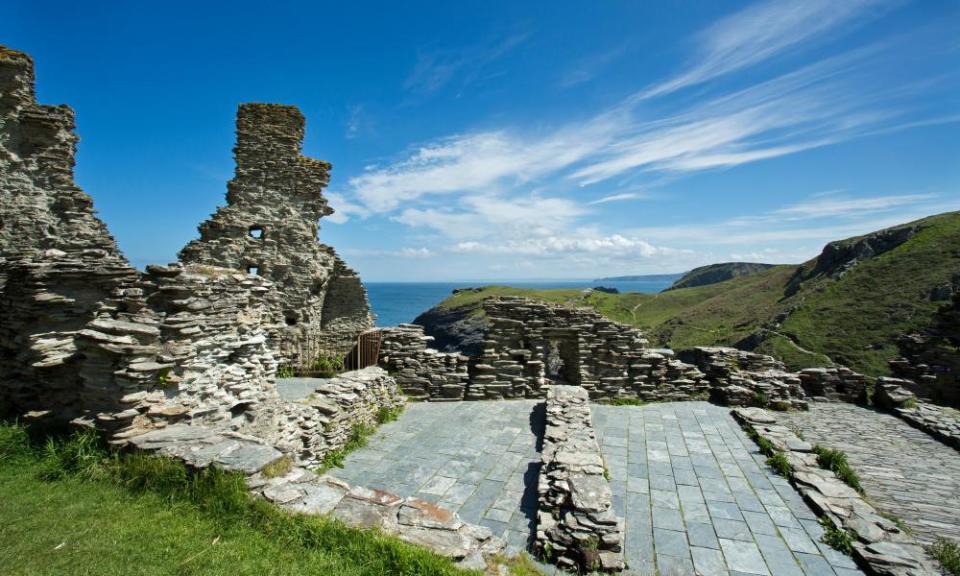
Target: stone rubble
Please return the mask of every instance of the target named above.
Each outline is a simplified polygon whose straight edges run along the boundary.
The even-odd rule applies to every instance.
[[[624,569],[623,548],[624,520],[616,516],[612,508],[612,494],[605,472],[605,466],[592,425],[588,392],[585,388],[567,385],[553,385],[546,388],[546,427],[541,457],[542,465],[538,484],[539,503],[536,545],[538,552],[564,569],[586,572],[597,570],[616,572]]]
[[[801,439],[788,427],[778,424],[774,414],[759,408],[733,408],[732,415],[745,427],[751,429],[774,445],[777,450],[783,452],[793,469],[790,481],[819,516],[827,518],[836,528],[846,530],[853,535],[853,558],[871,573],[886,576],[935,576],[940,571],[933,565],[916,539],[883,516],[857,492],[839,479],[832,471],[821,468],[811,445]]]

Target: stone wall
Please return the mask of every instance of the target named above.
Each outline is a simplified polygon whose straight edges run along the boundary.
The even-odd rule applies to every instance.
[[[605,465],[594,433],[587,389],[577,386],[553,385],[546,388],[546,421],[538,489],[538,518],[535,545],[539,553],[562,568],[585,573],[596,570],[619,571],[625,567],[622,553],[624,520],[617,517],[612,508],[612,493],[605,475]]]
[[[785,365],[771,356],[749,352],[727,347],[696,347],[681,354],[682,359],[695,365],[704,372],[709,381],[711,399],[719,404],[731,406],[767,405],[779,409],[806,409],[805,395],[800,376],[786,371]]]
[[[882,515],[855,490],[839,479],[832,471],[820,467],[812,445],[800,438],[786,426],[779,424],[773,414],[759,408],[735,408],[732,414],[742,425],[767,441],[786,458],[791,468],[789,480],[819,516],[836,528],[850,533],[853,558],[869,573],[888,576],[933,576],[940,573],[927,557],[922,546],[913,536]]]
[[[897,376],[911,380],[911,391],[919,397],[926,400],[960,408],[960,273],[953,279],[953,286],[945,287],[953,290],[952,299],[938,310],[931,328],[924,333],[903,335],[897,342],[901,356],[890,362],[891,371]]]
[[[681,400],[699,396],[706,392],[706,384],[697,368],[675,360],[670,351],[648,349],[642,333],[634,328],[609,320],[591,309],[551,305],[524,298],[488,299],[482,304],[490,325],[486,332],[482,352],[471,369],[471,389],[487,398],[512,397],[542,397],[547,383],[562,383],[581,386],[595,399],[634,398],[645,400]]]
[[[347,347],[372,321],[362,283],[331,249],[316,242],[318,218],[331,212],[320,192],[328,181],[329,164],[299,156],[304,118],[294,107],[244,104],[238,113],[237,174],[229,186],[227,205],[201,227],[201,238],[183,250],[186,265],[150,266],[141,274],[130,266],[93,210],[91,199],[72,182],[76,138],[72,110],[36,104],[33,65],[29,56],[0,46],[0,299],[0,400],[3,409],[95,427],[120,444],[149,431],[183,423],[231,433],[257,431],[303,461],[311,464],[344,445],[354,423],[373,423],[379,410],[396,407],[402,400],[393,379],[377,370],[332,381],[307,401],[290,405],[279,400],[274,380],[280,362]]]
[[[311,467],[319,465],[326,454],[344,448],[354,428],[360,425],[374,427],[378,424],[378,416],[382,410],[394,410],[406,403],[396,380],[379,367],[370,367],[362,370],[349,372],[325,381],[308,397],[298,401],[288,402],[274,398],[258,407],[255,419],[244,430],[259,437],[266,439],[283,452],[292,455],[302,466]]]
[[[329,181],[330,164],[300,155],[304,132],[304,119],[297,107],[269,104],[242,104],[237,113],[236,174],[228,184],[227,203],[199,227],[200,238],[189,243],[179,254],[184,263],[210,265],[241,270],[270,279],[283,295],[271,303],[271,311],[283,325],[279,333],[280,350],[287,363],[308,367],[319,355],[347,353],[359,333],[371,327],[373,322],[365,291],[357,275],[340,260],[332,248],[317,241],[319,219],[333,212],[321,192]]]
[[[416,400],[432,400],[436,401],[449,400],[478,399],[472,391],[469,380],[468,367],[468,358],[458,353],[440,352],[427,346],[434,338],[425,335],[421,326],[410,324],[402,324],[396,327],[381,330],[382,335],[379,361],[397,380],[404,393],[410,398]]]
[[[865,403],[867,399],[867,390],[871,382],[870,378],[842,366],[834,368],[810,368],[799,371],[800,382],[808,396],[818,399]]]

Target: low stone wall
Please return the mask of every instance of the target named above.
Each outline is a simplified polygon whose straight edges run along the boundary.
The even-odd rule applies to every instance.
[[[782,452],[792,467],[790,482],[821,517],[825,518],[838,529],[845,530],[853,536],[852,549],[853,557],[868,573],[886,576],[934,576],[940,573],[926,555],[923,548],[912,536],[898,528],[896,524],[885,518],[857,492],[839,479],[833,472],[820,467],[810,445],[785,426],[777,424],[774,414],[758,408],[736,408],[731,413],[743,425],[771,443],[777,451]]]
[[[711,399],[720,404],[730,406],[746,406],[762,404],[777,409],[807,409],[806,396],[801,385],[801,379],[797,374],[787,372],[784,364],[771,356],[759,354],[728,347],[697,347],[680,353],[682,359],[695,365],[704,372],[709,383]]]
[[[402,324],[396,327],[381,330],[380,364],[394,376],[405,394],[413,400],[450,400],[477,399],[469,390],[468,358],[458,353],[444,353],[428,347],[433,338],[424,335],[423,327],[410,324]]]
[[[370,367],[362,370],[348,372],[324,381],[305,399],[291,402],[272,400],[259,407],[255,419],[245,430],[268,440],[279,449],[295,458],[300,465],[310,468],[318,465],[326,454],[343,448],[348,442],[354,427],[360,425],[374,427],[380,410],[393,410],[402,406],[406,401],[395,379],[380,367]]]
[[[874,397],[875,404],[895,414],[916,428],[924,431],[948,445],[960,450],[960,412],[956,409],[937,405],[919,400],[911,390],[913,382],[904,379],[881,377],[877,381]]]
[[[403,498],[383,491],[351,486],[330,476],[320,476],[299,466],[290,466],[288,471],[279,475],[266,473],[265,469],[280,462],[283,454],[259,438],[195,425],[176,424],[161,430],[150,432],[133,439],[132,445],[141,450],[181,460],[193,468],[215,467],[244,474],[251,492],[291,512],[315,515],[332,515],[352,527],[363,529],[376,529],[410,543],[422,546],[455,560],[462,568],[484,570],[490,560],[503,551],[505,544],[501,539],[494,537],[488,528],[465,523],[454,513],[417,498]]]
[[[834,368],[810,368],[799,371],[800,382],[808,396],[823,400],[842,401],[862,403],[867,400],[867,390],[871,382],[870,378],[843,366]]]
[[[539,501],[536,547],[539,553],[562,568],[587,572],[595,570],[619,571],[624,568],[623,551],[623,520],[617,517],[612,508],[612,493],[606,478],[605,467],[592,425],[588,391],[582,387],[557,385],[548,387],[546,402],[546,424],[538,489]]]

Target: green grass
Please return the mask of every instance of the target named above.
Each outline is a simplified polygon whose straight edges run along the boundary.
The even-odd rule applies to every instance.
[[[92,436],[81,434],[67,439],[31,440],[25,427],[0,423],[0,561],[5,575],[192,575],[233,575],[332,574],[351,576],[370,575],[447,575],[464,574],[443,557],[376,532],[351,529],[330,518],[289,514],[248,494],[242,476],[211,470],[193,474],[177,461],[137,454],[121,454],[107,450]]]
[[[780,475],[788,479],[792,477],[794,471],[786,456],[782,452],[778,452],[767,458],[766,463],[769,466]]]
[[[824,528],[824,533],[821,538],[821,541],[833,548],[845,554],[850,555],[852,551],[853,538],[850,532],[842,528],[837,527],[826,517],[821,517],[818,521],[820,525]]]
[[[932,557],[936,559],[947,573],[953,576],[960,576],[960,544],[945,538],[938,538],[933,544],[927,547],[927,551]]]
[[[826,448],[816,444],[813,448],[813,452],[817,454],[817,461],[821,468],[833,471],[837,477],[859,493],[863,495],[864,491],[857,474],[850,466],[847,460],[847,456],[843,451],[834,449]]]
[[[960,265],[960,212],[953,212],[922,219],[920,230],[911,239],[889,251],[862,262],[838,279],[823,275],[811,275],[817,263],[816,259],[800,265],[780,265],[754,274],[711,285],[671,290],[655,294],[626,293],[614,294],[567,289],[555,290],[490,286],[477,291],[461,291],[438,305],[446,309],[461,309],[469,317],[482,317],[480,302],[489,296],[524,296],[552,303],[591,307],[607,317],[645,330],[653,344],[680,350],[703,345],[733,345],[757,332],[764,336],[756,351],[778,357],[791,369],[841,364],[873,377],[890,373],[886,361],[898,355],[896,340],[899,336],[929,326],[940,303],[929,301],[930,289],[949,282]],[[787,290],[796,273],[807,277],[794,293]],[[776,318],[787,315],[777,327]]]

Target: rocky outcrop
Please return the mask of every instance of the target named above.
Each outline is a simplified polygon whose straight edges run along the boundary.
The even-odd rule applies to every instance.
[[[688,272],[665,290],[670,290],[714,284],[763,271],[775,266],[771,264],[740,262],[727,262],[708,265],[696,268]]]
[[[585,573],[600,570],[611,572],[623,570],[623,519],[617,517],[612,508],[612,493],[607,479],[604,462],[594,433],[587,391],[578,386],[555,385],[548,388],[546,402],[546,424],[538,489],[539,501],[536,546],[539,553],[562,568]]]
[[[436,306],[422,313],[414,319],[413,324],[423,326],[425,334],[432,337],[436,349],[447,352],[459,352],[469,356],[478,356],[482,351],[484,334],[489,327],[489,323],[486,317],[477,313],[477,309],[473,304],[459,307],[452,307]],[[454,289],[454,294],[466,290],[475,290],[470,288]]]
[[[773,414],[759,408],[737,408],[732,411],[735,418],[782,453],[791,467],[790,482],[818,514],[837,530],[845,531],[852,536],[852,554],[859,564],[867,568],[870,573],[887,576],[933,576],[940,573],[927,557],[922,546],[915,538],[884,517],[855,490],[840,480],[832,471],[821,468],[811,445],[800,438],[786,426],[778,424]]]
[[[345,265],[332,248],[317,242],[318,219],[333,212],[320,191],[329,183],[330,164],[300,155],[304,131],[304,118],[296,107],[270,104],[245,104],[240,106],[237,116],[236,175],[228,184],[227,203],[199,227],[200,238],[189,243],[179,254],[182,262],[236,269],[271,280],[281,294],[269,306],[280,328],[278,334],[280,351],[288,364],[308,367],[318,356],[347,353],[360,333],[370,328],[373,322],[365,290],[356,273]]]
[[[960,275],[956,275],[950,287],[952,298],[948,303],[940,307],[931,326],[923,332],[904,335],[897,342],[901,357],[889,362],[893,374],[911,380],[910,388],[918,397],[931,401],[960,408]]]

